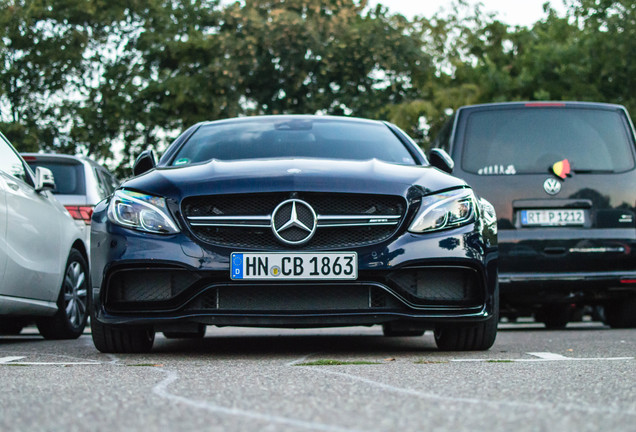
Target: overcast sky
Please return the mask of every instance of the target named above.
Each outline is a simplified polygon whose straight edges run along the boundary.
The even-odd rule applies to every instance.
[[[496,12],[500,20],[505,23],[511,25],[520,25],[527,26],[531,25],[545,16],[542,6],[547,0],[481,0],[485,12]],[[431,16],[441,8],[448,8],[451,4],[451,0],[370,0],[369,3],[374,4],[381,3],[388,7],[393,12],[400,13],[410,18],[416,15],[423,15],[427,17]],[[549,0],[552,7],[562,14],[565,10],[562,0]],[[479,2],[476,0],[468,0],[469,3],[474,4]]]

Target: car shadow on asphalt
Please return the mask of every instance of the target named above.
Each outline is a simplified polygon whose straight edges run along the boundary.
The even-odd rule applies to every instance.
[[[36,342],[34,343],[46,341],[45,339],[38,335],[19,335],[17,336],[0,336],[0,346],[7,345],[20,344]]]
[[[420,355],[425,352],[438,352],[432,334],[428,333],[422,337],[387,337],[375,335],[283,335],[271,336],[263,335],[217,336],[209,335],[202,339],[193,340],[183,339],[171,339],[157,338],[153,349],[153,353],[160,353],[191,354],[196,353],[234,356],[239,355],[254,355],[261,356],[278,355],[302,356],[311,353],[347,355],[369,355],[388,356],[392,354],[407,354]]]
[[[498,332],[557,332],[561,331],[570,332],[585,332],[608,331],[613,329],[599,322],[586,322],[584,323],[569,323],[566,328],[558,329],[549,329],[540,323],[523,323],[499,324],[498,328]]]

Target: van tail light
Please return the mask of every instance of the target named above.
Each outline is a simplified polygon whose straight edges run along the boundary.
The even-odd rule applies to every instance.
[[[84,220],[85,224],[90,225],[93,212],[93,206],[73,206],[67,205],[65,207],[72,217],[76,220]]]

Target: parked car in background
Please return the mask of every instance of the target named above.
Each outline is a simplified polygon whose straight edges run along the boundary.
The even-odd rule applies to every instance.
[[[86,157],[55,154],[23,153],[22,156],[33,171],[38,167],[43,167],[51,170],[56,181],[56,187],[52,192],[55,196],[65,207],[77,223],[84,234],[85,242],[89,245],[90,235],[90,223],[94,207],[97,203],[113,193],[119,184],[118,179],[106,169],[94,161]]]
[[[485,350],[495,342],[498,318],[496,218],[491,205],[476,196],[466,183],[448,174],[453,161],[441,152],[430,164],[415,143],[394,125],[378,121],[326,116],[264,116],[200,123],[185,131],[168,149],[157,165],[151,153],[142,154],[134,166],[135,178],[128,180],[108,199],[98,204],[93,215],[91,253],[93,274],[91,327],[94,344],[101,352],[134,352],[151,350],[156,331],[171,337],[203,337],[205,326],[314,327],[382,325],[386,336],[418,336],[431,329],[440,350]]]
[[[477,193],[492,202],[498,216],[500,262],[499,275],[503,316],[533,315],[550,328],[563,328],[576,314],[577,310],[587,306],[604,306],[605,323],[613,327],[636,327],[636,176],[634,127],[624,107],[610,104],[565,102],[520,102],[470,106],[459,108],[436,139],[433,146],[448,151],[456,163],[455,174],[472,185]]]
[[[38,166],[33,173],[4,136],[0,135],[0,334],[17,334],[28,324],[35,322],[41,334],[47,339],[64,339],[77,338],[83,332],[88,314],[87,299],[87,287],[89,283],[88,251],[82,233],[67,211],[50,192],[56,185],[51,170]]]

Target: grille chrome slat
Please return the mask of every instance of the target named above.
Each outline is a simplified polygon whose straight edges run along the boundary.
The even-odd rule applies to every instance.
[[[318,220],[337,220],[341,219],[358,220],[368,220],[372,221],[378,219],[398,220],[402,217],[398,215],[397,216],[393,215],[375,215],[371,216],[349,215],[318,215]]]
[[[234,227],[257,228],[270,228],[272,224],[253,224],[231,223],[217,223],[207,222],[209,223],[203,222],[193,222],[190,226],[197,227]]]
[[[268,222],[271,220],[271,216],[250,216],[244,215],[246,216],[192,216],[188,217],[188,220],[195,221],[233,221],[231,220],[237,221],[241,221],[245,220],[250,221],[264,221]]]
[[[317,215],[317,223],[319,227],[376,226],[384,226],[397,225],[401,216],[385,215],[377,215],[372,217],[355,215]],[[271,227],[271,216],[198,216],[187,218],[192,226],[225,227],[248,227],[252,228],[265,227]]]
[[[318,223],[318,227],[325,228],[349,227],[380,226],[394,226],[398,224],[398,222],[373,223],[355,223],[341,222],[343,223],[333,222],[335,223],[319,224]]]

